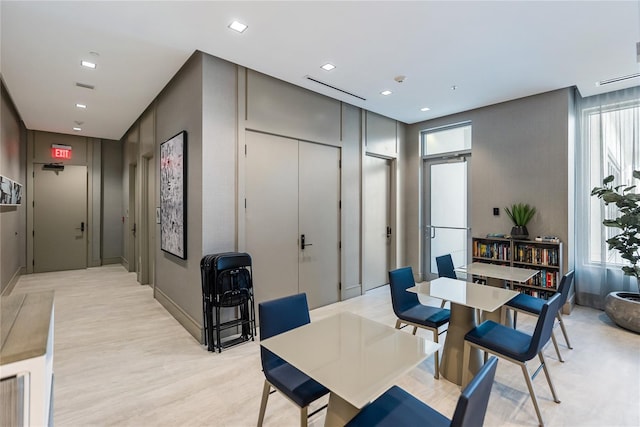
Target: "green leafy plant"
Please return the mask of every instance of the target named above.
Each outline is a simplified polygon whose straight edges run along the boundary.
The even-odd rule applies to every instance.
[[[630,264],[622,267],[624,274],[640,279],[640,270],[638,264],[640,260],[640,195],[634,192],[636,185],[621,185],[613,186],[614,176],[604,178],[602,187],[594,187],[590,194],[604,201],[605,206],[616,204],[619,216],[615,218],[602,220],[604,226],[620,229],[620,233],[606,240],[609,250],[614,249],[618,251],[623,259],[627,260]],[[633,171],[633,179],[640,179],[640,171]],[[640,280],[638,284],[640,289]]]
[[[532,219],[536,212],[536,208],[531,206],[528,204],[519,203],[517,204],[513,204],[511,208],[507,207],[504,208],[505,211],[516,227],[517,226],[526,226],[528,222]]]

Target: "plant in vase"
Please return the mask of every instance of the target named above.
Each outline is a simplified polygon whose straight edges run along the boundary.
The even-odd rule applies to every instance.
[[[510,207],[505,207],[504,210],[512,221],[514,225],[511,231],[511,236],[514,238],[527,239],[529,235],[526,225],[532,219],[536,212],[536,208],[529,205],[529,204],[518,203],[513,205]]]
[[[623,184],[614,186],[614,177],[611,175],[604,178],[602,187],[594,187],[591,192],[591,196],[595,196],[603,201],[605,206],[613,203],[617,208],[618,217],[603,220],[603,224],[607,227],[618,228],[620,233],[606,240],[609,250],[614,249],[618,251],[623,259],[630,263],[621,267],[625,275],[636,277],[636,283],[640,291],[640,224],[640,194],[635,193],[635,185],[628,186]],[[640,293],[618,292],[610,292],[605,299],[605,311],[616,324],[630,330],[640,333]],[[640,171],[633,171],[633,179],[640,179]]]

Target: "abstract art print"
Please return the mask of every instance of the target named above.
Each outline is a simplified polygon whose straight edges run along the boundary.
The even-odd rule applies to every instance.
[[[160,208],[161,250],[183,259],[187,259],[186,244],[186,154],[187,135],[186,131],[182,131],[160,145]]]
[[[22,185],[4,176],[0,176],[0,205],[15,206],[21,205],[22,201]]]

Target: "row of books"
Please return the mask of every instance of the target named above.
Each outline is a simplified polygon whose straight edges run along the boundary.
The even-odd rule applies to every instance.
[[[534,264],[557,266],[559,265],[559,254],[557,249],[553,248],[544,248],[528,245],[516,245],[515,250],[514,248],[515,254],[514,261]]]
[[[535,276],[527,282],[528,285],[541,287],[546,288],[552,288],[556,289],[560,279],[560,275],[559,271],[552,271],[544,269],[541,269],[539,274]]]
[[[510,243],[506,242],[485,243],[477,241],[473,241],[473,256],[476,257],[488,258],[492,259],[509,261],[511,257],[511,247]]]
[[[512,289],[514,290],[534,297],[545,299],[547,299],[551,297],[551,296],[555,294],[555,292],[550,291],[546,291],[528,288],[516,286]]]

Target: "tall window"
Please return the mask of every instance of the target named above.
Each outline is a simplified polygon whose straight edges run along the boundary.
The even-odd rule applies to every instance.
[[[632,177],[632,171],[640,169],[640,86],[628,89],[581,99],[577,102],[576,173],[576,202],[575,206],[576,246],[576,294],[578,303],[602,308],[604,296],[611,291],[634,289],[636,285],[627,277],[623,277],[620,266],[627,262],[621,258],[618,252],[608,250],[605,240],[617,234],[616,230],[602,225],[603,219],[615,217],[617,208],[613,205],[605,207],[599,199],[589,196],[592,187],[601,186],[604,177],[613,175],[615,184],[637,184]],[[640,193],[640,187],[635,190]]]

